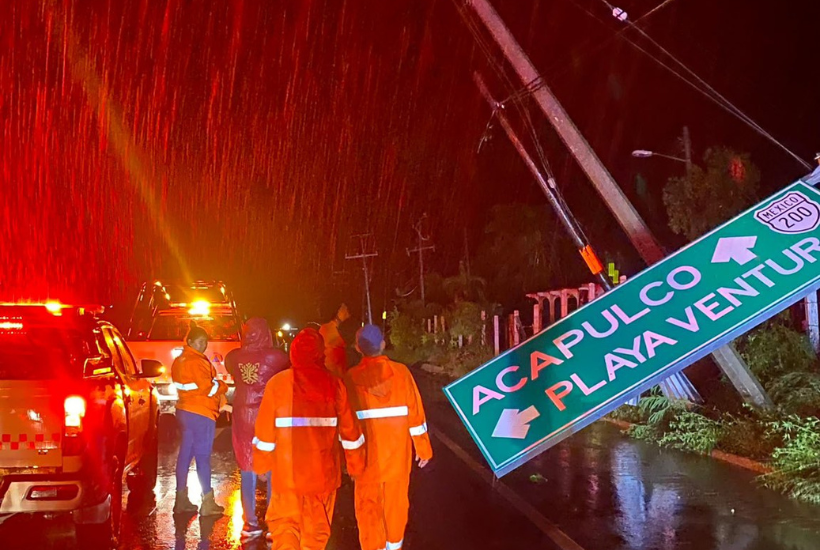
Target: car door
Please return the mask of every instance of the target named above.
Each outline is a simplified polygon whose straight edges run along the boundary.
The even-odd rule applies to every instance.
[[[102,330],[112,355],[113,363],[123,383],[123,400],[126,406],[128,421],[128,446],[126,462],[127,467],[133,465],[139,458],[150,421],[150,381],[139,378],[135,362],[118,332],[111,327],[107,327]]]

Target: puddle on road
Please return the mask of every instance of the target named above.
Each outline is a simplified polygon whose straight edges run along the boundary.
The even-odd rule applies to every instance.
[[[708,458],[664,449],[625,438],[611,425],[597,423],[545,453],[505,479],[585,548],[614,548],[628,550],[678,550],[686,548],[725,550],[816,550],[820,545],[820,507],[798,503],[772,491],[756,486],[753,473]],[[544,477],[537,483],[531,482],[529,478],[537,473]]]

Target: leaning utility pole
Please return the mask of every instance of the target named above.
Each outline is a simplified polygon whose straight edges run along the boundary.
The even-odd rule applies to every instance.
[[[375,246],[369,251],[367,246],[369,234],[362,234],[360,235],[354,235],[350,238],[359,240],[359,245],[355,252],[346,254],[345,258],[348,260],[354,260],[361,259],[363,272],[365,289],[367,308],[368,324],[373,324],[371,300],[369,281],[369,273],[366,259],[378,256],[378,252],[375,250]]]
[[[466,0],[484,24],[511,64],[525,86],[532,86],[537,83],[531,93],[539,106],[599,193],[647,264],[651,265],[659,261],[666,255],[646,225],[568,115],[558,100],[546,85],[530,60],[501,19],[488,0]],[[760,384],[737,352],[730,344],[714,352],[712,356],[745,400],[762,407],[771,407],[771,402]]]
[[[473,77],[476,85],[484,98],[495,110],[495,115],[505,132],[543,191],[559,220],[570,237],[593,276],[597,278],[600,285],[606,290],[611,290],[613,286],[612,282],[603,271],[603,267],[594,250],[584,235],[572,212],[566,207],[559,196],[555,180],[551,177],[543,174],[527,152],[525,147],[513,130],[502,107],[495,100],[490,93],[479,73],[474,73]]]
[[[583,260],[605,290],[611,290],[614,286],[605,272],[591,245],[583,234],[573,215],[560,199],[554,179],[543,174],[529,155],[524,146],[512,128],[503,110],[492,97],[489,91],[478,73],[474,73],[474,80],[481,93],[491,106],[496,108],[495,115],[526,165],[532,173],[579,252]],[[660,382],[659,386],[664,394],[670,398],[683,399],[693,402],[703,402],[697,390],[686,377],[683,373],[677,373]],[[628,403],[635,406],[639,400],[636,398]]]
[[[413,249],[406,249],[408,257],[413,253],[418,253],[419,257],[419,274],[420,294],[422,305],[425,305],[424,265],[423,253],[427,250],[435,250],[435,245],[424,245],[425,242],[431,239],[428,237],[424,237],[422,233],[422,225],[423,221],[426,217],[425,213],[419,220],[414,227],[415,232],[417,233],[418,243],[417,247]]]

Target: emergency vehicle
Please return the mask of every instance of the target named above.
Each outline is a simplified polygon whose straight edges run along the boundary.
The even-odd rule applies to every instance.
[[[198,281],[192,284],[165,284],[160,281],[143,284],[138,295],[126,334],[129,346],[137,359],[151,359],[161,362],[166,368],[165,373],[154,381],[159,396],[161,413],[173,413],[178,397],[176,388],[171,379],[171,364],[183,351],[185,337],[192,319],[209,334],[209,342],[206,354],[216,369],[219,378],[228,385],[227,401],[232,402],[234,387],[234,381],[225,368],[224,359],[228,352],[240,346],[241,325],[243,320],[239,313],[231,291],[224,283]]]
[[[136,362],[120,334],[113,325],[98,318],[104,309],[99,306],[71,306],[50,302],[43,304],[0,304],[0,524],[19,514],[69,515],[75,522],[82,549],[102,543],[106,547],[118,534],[124,479],[133,491],[151,491],[156,483],[158,462],[158,399],[149,379],[161,374],[162,365],[155,361]]]

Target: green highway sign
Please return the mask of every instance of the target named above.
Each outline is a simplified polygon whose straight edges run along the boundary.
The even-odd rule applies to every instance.
[[[798,300],[820,285],[820,193],[808,184],[797,182],[656,264],[519,345],[443,389],[495,473],[500,477],[567,437]]]

